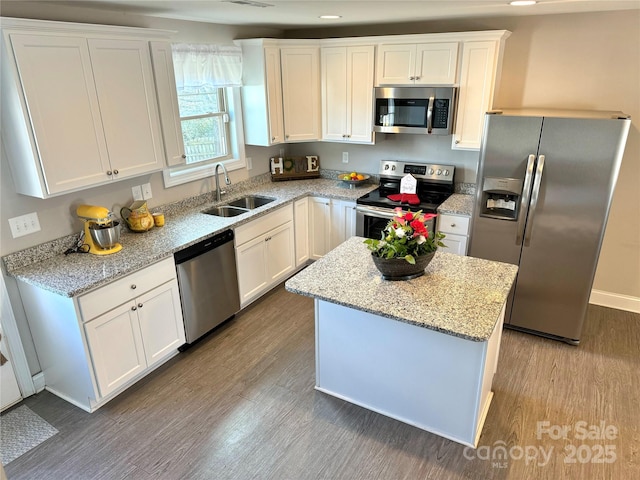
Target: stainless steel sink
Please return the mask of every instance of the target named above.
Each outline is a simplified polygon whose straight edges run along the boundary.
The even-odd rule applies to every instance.
[[[249,211],[249,209],[245,208],[241,208],[234,206],[224,205],[222,206],[214,207],[207,210],[203,211],[203,213],[216,216],[223,217],[232,217],[240,215]]]
[[[246,196],[228,203],[229,206],[250,209],[254,209],[275,201],[275,198],[266,197],[258,196]]]

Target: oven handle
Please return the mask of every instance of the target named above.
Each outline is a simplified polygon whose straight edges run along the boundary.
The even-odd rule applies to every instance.
[[[387,208],[376,207],[372,206],[366,206],[356,205],[356,212],[360,212],[360,213],[381,218],[388,218],[390,219],[396,217],[395,211]]]

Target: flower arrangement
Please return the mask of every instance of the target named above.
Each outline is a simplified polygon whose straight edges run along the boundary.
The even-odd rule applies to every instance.
[[[430,219],[436,217],[436,214],[424,214],[420,211],[414,213],[410,211],[403,213],[402,207],[396,207],[395,215],[388,223],[383,232],[380,240],[368,239],[364,241],[374,256],[382,258],[404,258],[409,264],[415,264],[416,257],[433,253],[440,247],[445,247],[441,240],[446,236],[439,232],[430,235],[425,224]]]

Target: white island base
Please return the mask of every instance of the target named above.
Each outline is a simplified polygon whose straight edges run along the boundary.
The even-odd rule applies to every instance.
[[[315,298],[316,346],[316,389],[368,409],[468,446],[476,448],[493,394],[491,388],[497,364],[504,313],[504,306],[492,333],[487,341],[474,341],[321,300]]]

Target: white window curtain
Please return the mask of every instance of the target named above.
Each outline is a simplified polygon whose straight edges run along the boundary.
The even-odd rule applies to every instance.
[[[194,44],[173,44],[172,53],[177,86],[178,90],[186,88],[207,86],[220,87],[234,87],[241,86],[242,72],[242,51],[240,47],[231,46]]]

